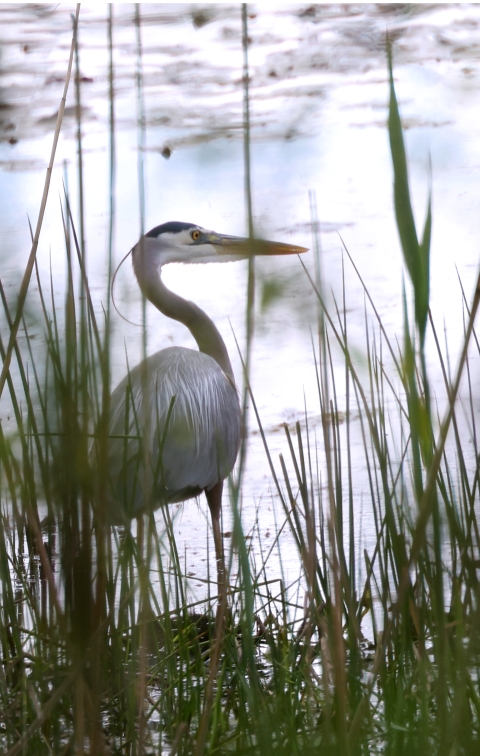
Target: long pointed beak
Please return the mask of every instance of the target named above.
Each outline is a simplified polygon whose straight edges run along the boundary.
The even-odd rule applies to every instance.
[[[296,245],[260,239],[254,239],[216,234],[211,234],[208,241],[215,246],[219,255],[226,254],[238,255],[244,257],[281,255],[300,254],[308,251],[308,248]]]

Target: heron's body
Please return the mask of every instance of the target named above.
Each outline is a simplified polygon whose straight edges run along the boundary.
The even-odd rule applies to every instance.
[[[111,522],[121,523],[151,508],[192,498],[204,491],[211,513],[218,572],[219,590],[224,587],[224,569],[220,519],[223,481],[233,469],[239,447],[241,422],[239,403],[232,370],[225,343],[215,325],[203,310],[169,290],[161,279],[162,266],[171,262],[194,263],[236,261],[256,255],[289,254],[303,252],[304,248],[287,244],[220,235],[189,223],[169,222],[155,228],[142,237],[132,251],[133,268],[142,292],[164,315],[181,322],[189,329],[197,343],[199,351],[173,347],[158,352],[133,369],[111,395],[109,462]]]
[[[229,475],[234,466],[239,446],[241,421],[238,394],[233,384],[213,358],[201,352],[181,347],[170,347],[156,353],[132,370],[114,391],[111,398],[112,409],[110,432],[112,438],[109,467],[112,483],[115,487],[113,500],[117,505],[123,501],[123,506],[112,513],[112,520],[120,524],[126,515],[130,518],[141,514],[144,509],[144,490],[147,489],[151,505],[155,508],[164,504],[184,501],[211,489]],[[146,460],[148,473],[145,477],[145,450],[138,441],[143,434],[147,445]]]

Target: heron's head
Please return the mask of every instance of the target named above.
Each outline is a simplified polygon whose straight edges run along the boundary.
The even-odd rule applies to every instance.
[[[306,252],[306,248],[290,244],[218,234],[191,223],[177,222],[168,222],[154,228],[145,235],[132,250],[133,265],[138,279],[140,271],[148,274],[169,263],[200,263],[236,261],[259,255],[275,255],[296,254]]]

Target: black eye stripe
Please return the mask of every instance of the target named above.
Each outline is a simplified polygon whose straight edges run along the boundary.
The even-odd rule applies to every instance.
[[[194,228],[196,224],[180,222],[167,222],[156,227],[150,230],[146,235],[147,237],[158,238],[161,234],[166,233],[179,233],[182,231]]]

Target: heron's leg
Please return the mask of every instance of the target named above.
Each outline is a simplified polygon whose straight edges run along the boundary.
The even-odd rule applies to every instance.
[[[197,732],[195,756],[200,756],[204,751],[213,702],[214,692],[225,634],[227,607],[227,597],[226,574],[220,521],[223,481],[219,481],[210,491],[205,492],[211,514],[214,538],[217,567],[218,599],[214,636],[211,652],[209,672],[205,692],[203,711]]]
[[[210,491],[205,491],[206,496],[211,515],[212,521],[214,540],[217,569],[218,596],[220,606],[224,603],[222,600],[226,595],[226,574],[223,547],[223,542],[220,525],[221,505],[222,501],[223,481],[219,481]]]

